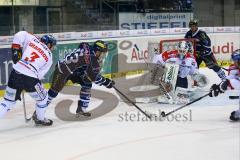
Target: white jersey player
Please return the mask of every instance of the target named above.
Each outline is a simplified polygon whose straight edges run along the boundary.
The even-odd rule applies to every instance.
[[[40,39],[29,33],[25,31],[20,31],[14,35],[12,46],[13,56],[13,60],[15,64],[13,65],[13,69],[10,75],[8,83],[4,97],[4,100],[0,104],[0,117],[4,116],[7,112],[7,111],[11,110],[16,103],[17,100],[21,100],[20,96],[22,91],[24,90],[29,93],[32,98],[36,100],[36,113],[35,111],[32,117],[36,125],[52,125],[52,120],[45,118],[45,112],[47,105],[45,105],[48,98],[46,90],[44,89],[40,80],[44,78],[44,76],[50,68],[52,64],[52,56],[51,49],[53,49],[56,44],[56,40],[53,36],[49,35],[45,35]]]
[[[177,50],[167,51],[155,56],[153,59],[153,63],[160,64],[164,66],[168,63],[173,64],[171,63],[179,65],[179,69],[177,82],[176,86],[187,88],[188,86],[187,77],[188,75],[193,76],[193,79],[196,80],[199,86],[203,86],[206,84],[202,81],[199,81],[199,78],[206,78],[206,77],[200,74],[199,74],[196,61],[194,56],[193,54],[189,52],[189,43],[184,41],[183,41],[179,43],[178,48]]]
[[[159,64],[166,67],[167,66],[166,72],[172,73],[173,72],[171,64],[177,65],[179,68],[175,71],[175,75],[172,76],[176,76],[175,81],[177,82],[172,83],[171,81],[172,86],[172,90],[175,91],[175,87],[178,91],[178,89],[183,88],[185,93],[188,86],[188,81],[187,76],[191,76],[194,81],[196,81],[196,82],[199,87],[203,87],[207,85],[207,81],[206,77],[198,72],[197,64],[194,55],[190,52],[190,47],[188,42],[182,41],[178,43],[178,49],[169,51],[166,51],[160,54],[155,56],[153,59],[153,63]],[[170,74],[166,73],[168,74],[165,74],[165,78],[168,78]],[[169,63],[171,67],[170,70],[168,65],[169,65]],[[166,80],[162,80],[165,81],[166,83]]]
[[[215,97],[219,95],[219,93],[223,93],[228,89],[235,89],[239,91],[240,89],[240,49],[238,49],[233,52],[231,56],[234,63],[234,64],[229,67],[229,74],[227,77],[227,79],[222,81],[219,85],[215,84],[212,85],[211,90],[209,96],[211,97]],[[232,112],[230,116],[230,120],[235,121],[239,121],[240,119],[240,108],[237,110]],[[240,99],[239,101],[239,108],[240,106]]]

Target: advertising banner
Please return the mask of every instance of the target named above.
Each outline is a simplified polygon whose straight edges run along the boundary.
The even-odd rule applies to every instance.
[[[214,54],[217,60],[220,65],[229,65],[229,64],[231,60],[231,54],[234,50],[239,49],[240,49],[240,34],[232,33],[223,33],[221,34],[209,34],[209,36],[212,42],[212,51]]]
[[[140,29],[145,29],[164,28],[183,28],[188,27],[188,23],[193,16],[193,13],[144,13],[146,14],[138,13],[119,13],[119,29],[125,29],[129,30]]]
[[[161,40],[172,39],[182,39],[184,35],[182,33],[182,35],[160,36],[148,37],[126,38],[123,40],[119,40],[118,46],[119,48],[119,54],[124,54],[127,58],[126,62],[129,63],[145,63],[149,61],[154,53],[149,53],[155,50],[148,45],[156,46],[159,45]],[[240,49],[240,34],[232,33],[219,33],[217,34],[209,34],[212,44],[211,48],[217,60],[220,65],[229,65],[230,62],[231,64],[231,54],[234,50],[239,49]],[[201,66],[204,66],[204,62],[203,65]]]
[[[12,61],[11,52],[10,48],[0,48],[0,90],[5,89],[6,85],[7,85],[9,76],[12,69],[13,62]]]
[[[0,6],[13,6],[11,5],[18,6],[28,6],[26,5],[33,6],[38,6],[39,4],[39,0],[4,0],[0,1]]]
[[[109,48],[107,56],[104,58],[102,66],[102,74],[108,74],[117,72],[117,67],[118,69],[117,62],[117,56],[114,56],[118,54],[117,46],[117,42],[116,40],[114,41],[106,41],[108,44],[108,48]],[[57,56],[58,54],[58,59],[64,59],[65,55],[72,52],[72,51],[78,47],[79,43],[71,43],[67,44],[61,44],[57,45],[57,48],[55,52]],[[94,42],[88,42],[91,44]]]
[[[102,70],[102,74],[109,74],[128,71],[139,69],[138,63],[146,66],[153,54],[148,52],[154,52],[156,47],[160,45],[160,41],[166,39],[182,39],[184,36],[184,34],[180,34],[168,35],[164,34],[160,36],[155,35],[163,30],[156,29],[152,29],[150,34],[155,36],[144,35],[147,33],[142,30],[136,31],[129,30],[130,32],[122,31],[124,32],[118,32],[123,35],[127,35],[133,32],[137,35],[138,33],[139,36],[128,37],[122,38],[111,38],[114,40],[106,40],[109,45],[109,51],[103,62]],[[220,65],[229,65],[230,61],[230,56],[233,51],[240,48],[240,33],[208,33],[212,43],[211,49]],[[0,48],[0,89],[2,89],[6,86],[11,69],[12,69],[11,52],[10,48]],[[56,49],[53,53],[53,59],[54,63],[47,75],[44,82],[49,82],[54,68],[57,61],[64,58],[66,54],[71,52],[78,47],[80,41],[70,41],[66,42],[60,42],[63,44],[58,44]],[[123,65],[125,70],[120,70]],[[92,39],[90,43],[94,42]],[[180,32],[184,30],[179,30]]]

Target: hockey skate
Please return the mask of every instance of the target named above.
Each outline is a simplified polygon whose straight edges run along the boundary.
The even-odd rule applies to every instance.
[[[240,111],[239,110],[237,111],[233,111],[230,116],[230,118],[229,116],[230,120],[235,121],[239,121],[240,119]]]
[[[33,114],[32,118],[35,123],[36,126],[51,126],[53,123],[54,122],[50,119],[45,118],[44,120],[39,120],[37,117],[36,110]]]
[[[86,111],[86,109],[85,108],[80,106],[81,105],[78,105],[78,107],[76,111],[76,117],[79,118],[80,116],[84,116],[89,117],[91,116],[91,113]],[[79,104],[81,103],[77,103]]]

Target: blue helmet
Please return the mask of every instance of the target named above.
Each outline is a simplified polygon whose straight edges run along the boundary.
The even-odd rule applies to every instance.
[[[233,51],[231,57],[233,61],[240,61],[240,49],[236,49],[238,50]]]
[[[98,39],[95,43],[94,41],[93,48],[95,52],[98,51],[103,52],[107,52],[108,48],[107,44],[103,41],[99,40]]]
[[[57,42],[57,40],[55,39],[56,38],[51,35],[43,35],[41,38],[41,42],[45,43],[47,46],[47,44],[51,44],[51,46],[55,46]]]

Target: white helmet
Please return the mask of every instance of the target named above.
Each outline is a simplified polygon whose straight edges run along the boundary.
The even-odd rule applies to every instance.
[[[188,53],[190,50],[189,43],[185,41],[181,41],[180,43],[179,41],[178,48],[180,59],[183,59],[185,57],[186,53]]]

